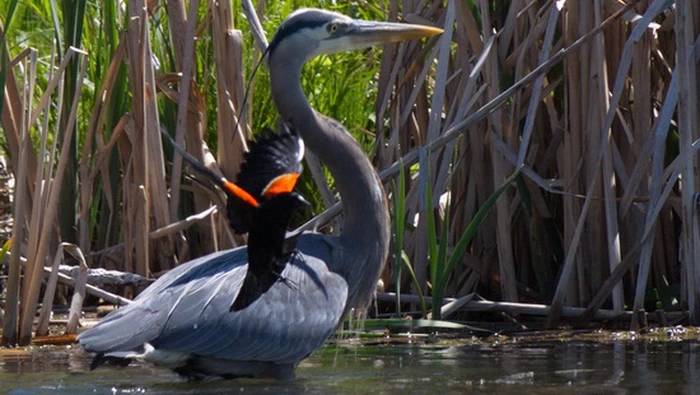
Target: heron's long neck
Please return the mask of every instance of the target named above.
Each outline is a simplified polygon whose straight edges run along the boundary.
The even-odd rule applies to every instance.
[[[369,301],[376,287],[376,283],[388,254],[390,226],[386,197],[379,179],[371,163],[353,137],[342,127],[330,129],[329,119],[315,112],[310,106],[302,90],[300,80],[301,65],[279,64],[271,64],[270,71],[272,94],[282,118],[293,126],[303,138],[306,145],[328,168],[334,178],[335,185],[341,197],[344,216],[344,227],[340,236],[341,254],[335,262],[328,262],[330,269],[346,278],[349,286],[348,307],[358,307]]]

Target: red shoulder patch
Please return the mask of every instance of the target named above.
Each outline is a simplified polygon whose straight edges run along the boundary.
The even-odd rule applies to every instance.
[[[300,175],[301,174],[295,173],[288,173],[277,177],[272,180],[266,187],[263,191],[263,197],[269,198],[282,193],[287,193],[292,192]]]

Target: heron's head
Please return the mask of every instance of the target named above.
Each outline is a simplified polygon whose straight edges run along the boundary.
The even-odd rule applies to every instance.
[[[318,9],[301,9],[291,13],[280,26],[269,46],[268,53],[268,62],[272,62],[280,53],[284,59],[293,58],[302,63],[316,56],[323,54],[329,54],[368,47],[383,43],[403,41],[431,36],[442,33],[442,29],[421,25],[355,20],[339,13]]]

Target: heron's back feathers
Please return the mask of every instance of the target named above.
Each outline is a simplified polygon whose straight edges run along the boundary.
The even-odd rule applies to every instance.
[[[106,353],[140,351],[147,342],[157,350],[185,352],[197,358],[212,358],[241,362],[257,361],[278,364],[293,364],[306,357],[322,345],[334,331],[343,313],[347,296],[347,284],[339,275],[328,271],[325,261],[333,253],[318,235],[303,235],[299,242],[300,253],[286,267],[281,275],[293,283],[293,288],[279,281],[247,308],[232,313],[229,309],[243,282],[247,258],[245,249],[236,249],[217,253],[188,262],[172,270],[155,282],[130,304],[111,313],[97,325],[81,334],[77,339],[87,352]]]

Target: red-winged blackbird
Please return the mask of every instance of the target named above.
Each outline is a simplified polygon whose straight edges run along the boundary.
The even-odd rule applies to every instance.
[[[304,154],[304,143],[295,132],[283,126],[278,134],[266,127],[258,139],[250,144],[250,150],[246,154],[235,184],[206,167],[177,145],[173,145],[193,168],[203,174],[224,191],[227,198],[227,217],[234,231],[239,234],[248,233],[248,268],[241,290],[230,307],[230,311],[237,311],[246,308],[261,296],[278,280],[285,281],[281,275],[286,264],[292,259],[296,249],[295,239],[286,240],[286,229],[294,210],[309,204],[304,198],[293,190],[302,169],[301,161]]]

